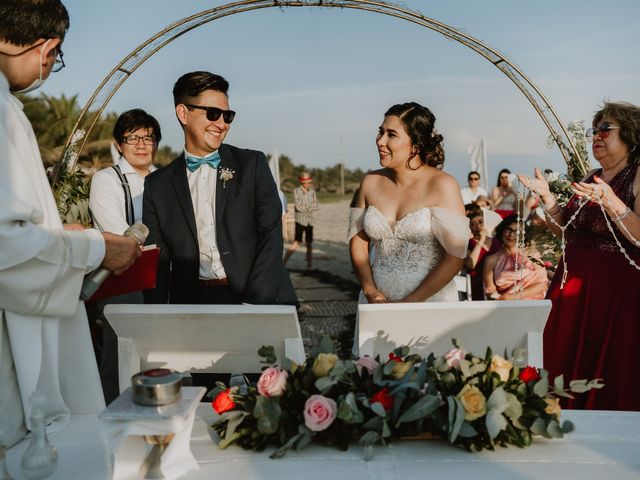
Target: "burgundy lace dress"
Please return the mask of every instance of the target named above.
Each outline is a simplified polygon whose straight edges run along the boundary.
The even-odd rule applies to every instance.
[[[595,390],[566,403],[569,408],[620,410],[640,410],[640,387],[635,368],[640,357],[640,271],[631,265],[620,251],[607,226],[599,205],[593,202],[583,207],[573,224],[566,231],[566,266],[561,263],[549,289],[548,297],[552,302],[552,308],[544,333],[544,363],[552,378],[563,373],[565,380],[602,378],[606,386],[600,390]],[[634,205],[633,184],[638,166],[632,163],[621,171],[609,183],[615,193],[630,207]],[[640,266],[640,249],[630,244],[610,219],[617,237],[631,258]],[[578,202],[575,196],[564,209],[565,221],[578,209]],[[566,267],[568,272],[564,288],[560,289],[562,274]],[[586,181],[593,182],[593,174]]]

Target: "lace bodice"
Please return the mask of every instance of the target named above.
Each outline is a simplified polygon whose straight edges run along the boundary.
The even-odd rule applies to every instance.
[[[442,214],[444,209],[424,208],[411,212],[395,222],[390,224],[380,211],[370,205],[366,210],[362,219],[363,229],[372,242],[371,266],[376,286],[391,301],[398,301],[413,291],[422,281],[438,262],[445,251],[441,242],[446,242],[449,248],[458,249],[457,245],[452,248],[451,243],[456,243],[450,230],[446,229],[438,213]],[[426,301],[458,301],[456,284],[452,281],[439,292]],[[468,226],[465,232],[463,228],[461,240],[463,247],[461,257],[466,251],[466,245],[468,238]],[[453,218],[451,223],[455,224],[459,219]]]

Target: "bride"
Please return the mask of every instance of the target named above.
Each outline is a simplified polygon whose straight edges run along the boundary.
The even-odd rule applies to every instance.
[[[392,106],[386,113],[378,132],[376,143],[382,168],[367,174],[362,181],[356,205],[351,211],[349,239],[351,259],[362,289],[359,303],[416,302],[459,301],[454,277],[461,269],[470,236],[469,221],[465,216],[459,186],[455,179],[441,170],[444,163],[443,137],[434,130],[435,117],[429,109],[412,102]]]

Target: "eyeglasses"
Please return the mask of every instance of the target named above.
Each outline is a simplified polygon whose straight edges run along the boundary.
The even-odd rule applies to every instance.
[[[54,64],[51,70],[52,74],[58,72],[64,68],[66,66],[63,59],[63,53],[61,49],[60,48],[56,48],[56,56]]]
[[[471,177],[470,176],[469,181],[477,181],[481,179],[478,177]]]
[[[152,135],[146,136],[129,135],[131,136],[126,136],[123,140],[125,144],[132,145],[137,145],[141,139],[144,145],[153,145],[156,143],[155,136]]]
[[[517,233],[517,231],[511,228],[507,228],[503,230],[504,234],[510,234],[512,235]]]
[[[589,141],[593,141],[594,135],[599,134],[602,140],[608,138],[611,130],[619,129],[622,127],[617,126],[613,126],[608,123],[603,123],[598,127],[586,129],[585,136]]]
[[[206,118],[210,121],[217,121],[222,114],[223,119],[226,124],[231,124],[235,118],[236,112],[231,110],[225,110],[215,107],[211,107],[203,106],[188,104],[184,104],[187,108],[192,109],[198,109],[206,111]]]
[[[63,54],[62,50],[58,47],[56,47],[56,56],[55,60],[54,65],[51,70],[52,74],[58,72],[66,66],[63,59]],[[19,56],[29,51],[34,49],[47,43],[51,39],[48,39],[36,44],[26,48],[18,53],[11,54],[2,52],[4,55],[11,56]]]

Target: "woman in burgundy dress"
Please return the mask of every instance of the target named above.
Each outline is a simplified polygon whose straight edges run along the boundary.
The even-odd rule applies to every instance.
[[[549,218],[565,226],[571,217],[576,216],[566,230],[565,262],[561,262],[551,285],[548,296],[553,305],[544,333],[544,363],[552,378],[563,373],[566,380],[602,378],[606,387],[600,390],[591,390],[588,394],[567,403],[569,408],[624,410],[640,410],[640,385],[634,372],[640,350],[640,240],[640,107],[627,103],[606,103],[593,119],[593,128],[587,131],[587,137],[591,137],[593,155],[602,167],[589,173],[581,182],[573,184],[575,194],[564,209],[559,207],[540,171],[536,169],[534,180],[520,175],[525,186],[530,186],[539,194],[547,212],[547,223],[558,231]]]

